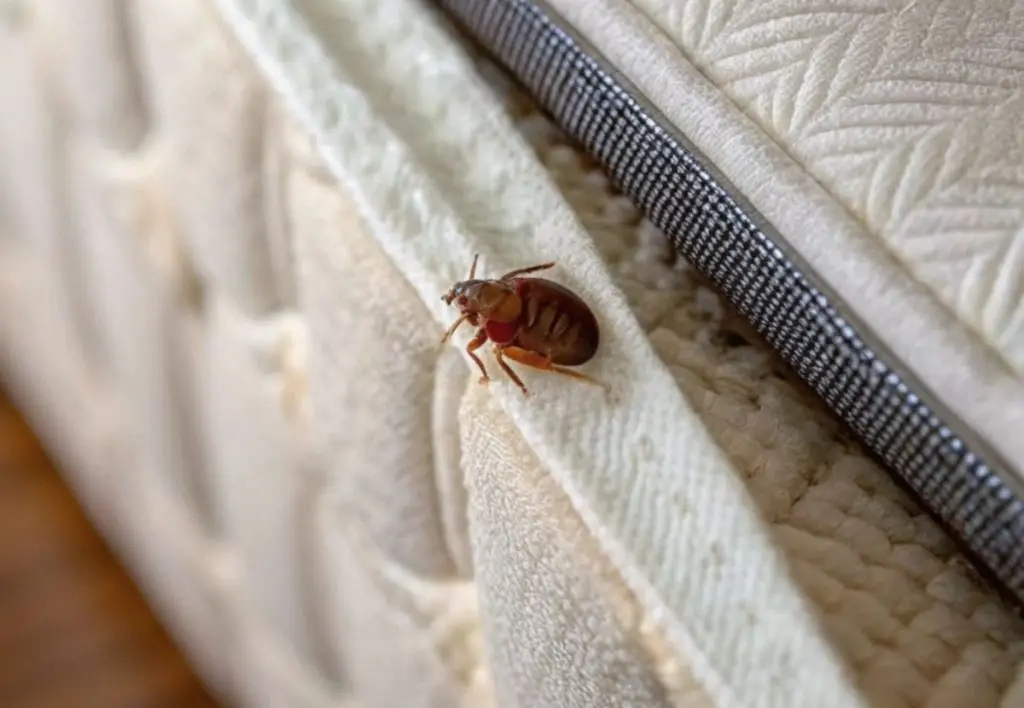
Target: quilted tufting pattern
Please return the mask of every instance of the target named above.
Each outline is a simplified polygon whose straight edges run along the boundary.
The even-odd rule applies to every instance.
[[[99,526],[107,533],[205,680],[223,697],[253,705],[333,705],[332,661],[322,631],[321,578],[314,563],[313,501],[323,484],[322,467],[308,439],[303,323],[289,310],[291,256],[283,246],[285,221],[278,183],[288,157],[281,122],[250,63],[204,1],[154,7],[102,0],[77,3],[41,0],[5,8],[2,47],[13,59],[0,70],[0,81],[14,120],[2,132],[5,214],[0,263],[5,276],[2,348],[5,369]]]
[[[90,0],[66,13],[68,0],[28,0],[0,5],[0,93],[32,120],[0,122],[0,361],[99,525],[117,546],[203,676],[231,704],[254,706],[723,706],[701,676],[702,646],[681,647],[626,581],[515,418],[471,374],[418,293],[373,236],[387,225],[332,175],[312,143],[208,1]],[[551,181],[521,184],[525,194],[556,189],[575,214],[662,362],[744,483],[836,653],[876,706],[996,706],[1012,699],[1012,683],[1024,653],[1024,627],[972,574],[946,537],[788,376],[592,163],[470,47],[465,47],[494,97]],[[492,150],[482,134],[466,136],[447,125],[445,134],[419,146],[455,171],[471,161],[459,152]],[[501,227],[486,198],[505,178],[496,170],[494,182],[447,195],[481,231]],[[396,94],[376,106],[409,132],[418,127]],[[331,44],[331,3],[307,6]],[[97,76],[110,76],[101,93],[84,90]],[[653,454],[640,435],[633,459]],[[387,39],[370,34],[359,41],[384,48]]]

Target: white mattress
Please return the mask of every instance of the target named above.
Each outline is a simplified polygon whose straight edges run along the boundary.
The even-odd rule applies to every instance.
[[[967,566],[950,540],[779,366],[763,344],[730,345],[727,334],[742,328],[688,265],[667,258],[665,241],[586,156],[425,5],[414,0],[74,0],[6,2],[0,21],[0,104],[18,109],[0,111],[0,371],[99,526],[114,543],[204,679],[229,704],[252,706],[1001,706],[1024,705],[1024,625]],[[602,13],[560,0],[553,4],[682,130],[835,288],[854,288],[859,313],[1003,453],[1020,461],[1022,341],[1020,205],[1012,190],[1024,183],[1016,8],[978,2],[960,26],[949,4],[908,3],[822,14],[792,3],[774,19],[738,3],[601,2]],[[478,387],[460,348],[438,341],[454,314],[438,298],[466,269],[476,252],[486,273],[556,259],[554,277],[580,293],[602,320],[602,349],[586,371],[610,385],[611,394],[530,371],[528,400],[504,380]],[[931,93],[871,97],[848,87],[871,84],[882,45],[944,89]],[[875,105],[861,128],[823,139],[857,102]],[[871,167],[872,149],[899,134],[911,156]],[[960,97],[970,106],[948,136],[943,122]],[[928,181],[939,163],[951,177],[944,192]],[[951,229],[935,245],[920,245],[938,223]]]
[[[879,338],[945,407],[953,411],[1024,476],[1024,359],[1024,255],[1021,250],[1024,161],[1020,131],[1024,13],[1019,4],[994,1],[894,3],[854,2],[835,7],[797,0],[769,5],[719,0],[599,0],[595,5],[553,0],[554,5],[714,163],[875,337]]]

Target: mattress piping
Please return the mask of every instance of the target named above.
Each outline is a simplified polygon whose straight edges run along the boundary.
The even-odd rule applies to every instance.
[[[946,528],[978,566],[1018,608],[1024,607],[1024,491],[1007,463],[937,399],[865,326],[855,321],[848,307],[796,256],[721,174],[584,39],[540,0],[435,0],[436,4],[495,59],[563,129],[599,161],[622,190],[652,222],[668,236],[678,252],[707,277],[905,488]]]

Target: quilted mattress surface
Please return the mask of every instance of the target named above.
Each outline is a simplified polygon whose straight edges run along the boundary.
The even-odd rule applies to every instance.
[[[0,23],[0,371],[97,524],[115,546],[203,678],[230,706],[325,706],[684,706],[1008,708],[1024,705],[1024,626],[1011,601],[974,569],[951,536],[892,477],[611,178],[599,161],[444,11],[461,3],[396,0],[2,0]],[[702,0],[553,0],[537,7],[564,24],[698,151],[887,351],[1015,478],[1024,467],[1024,10],[1020,3],[857,0],[839,5]],[[484,275],[555,260],[551,277],[578,292],[601,320],[601,349],[584,368],[609,390],[523,369],[529,398],[499,376],[483,387],[464,352],[472,331],[440,344],[456,312],[439,299],[477,255]]]

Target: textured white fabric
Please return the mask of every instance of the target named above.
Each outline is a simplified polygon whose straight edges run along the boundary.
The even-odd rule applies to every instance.
[[[434,461],[433,466],[435,479],[441,501],[441,521],[449,555],[460,577],[473,578],[473,566],[470,535],[466,510],[467,504],[459,426],[457,414],[469,375],[462,357],[454,348],[448,347],[438,358],[433,392],[431,416]]]
[[[22,240],[30,244],[43,265],[45,275],[52,276],[47,292],[56,308],[68,316],[70,325],[74,327],[74,299],[69,291],[70,272],[69,255],[62,242],[63,228],[60,204],[63,184],[55,142],[61,131],[59,116],[49,109],[54,97],[54,63],[50,57],[52,42],[40,32],[25,31],[32,27],[32,14],[19,3],[12,3],[0,16],[0,64],[4,68],[0,84],[0,102],[5,108],[0,114],[0,132],[6,137],[0,146],[0,224],[9,239]]]
[[[644,611],[603,556],[566,496],[538,461],[526,443],[486,390],[471,384],[461,409],[470,520],[476,530],[477,581],[496,688],[503,705],[543,708],[603,706],[711,706],[715,704],[685,666],[664,651],[657,633],[645,624]]]
[[[260,170],[264,146],[267,104],[262,83],[238,45],[227,41],[212,6],[205,0],[184,0],[168,3],[163,0],[135,0],[132,12],[138,27],[140,62],[153,112],[152,119],[167,145],[167,176],[171,199],[180,220],[181,234],[194,256],[197,269],[227,291],[240,308],[252,313],[263,313],[281,305],[287,285],[277,283],[268,234],[268,209],[275,207],[273,200],[263,202],[267,188]],[[232,178],[237,175],[247,176],[241,181]]]
[[[976,283],[970,253],[979,253],[977,263],[988,263],[989,248],[1000,239],[1008,249],[1005,273],[1011,277],[1020,266],[1018,200],[1004,184],[1004,171],[982,158],[974,164],[992,180],[990,186],[955,169],[967,156],[983,154],[978,141],[986,141],[985,153],[1007,147],[1006,156],[1019,152],[1022,138],[968,127],[952,133],[942,126],[949,114],[942,103],[970,112],[971,70],[981,82],[985,69],[955,57],[928,70],[913,60],[927,61],[933,45],[918,42],[929,31],[928,14],[953,12],[957,3],[858,3],[840,8],[795,2],[762,7],[733,0],[701,0],[689,3],[596,0],[585,5],[568,0],[548,0],[566,18],[682,132],[766,219],[797,258],[805,262],[851,311],[851,317],[892,351],[944,406],[965,421],[988,445],[1001,452],[1018,475],[1024,471],[1024,382],[1008,367],[1016,355],[1004,347],[1005,362],[893,257],[895,230],[902,222],[926,235],[905,241],[907,248],[940,243],[948,255],[935,254],[933,273],[941,273],[940,263],[962,263],[962,273]],[[862,194],[903,193],[910,201],[881,200],[882,211],[896,209],[884,226],[822,187],[822,176],[800,161],[800,153],[790,151],[790,132],[778,133],[772,121],[788,127],[800,101],[804,112],[817,104],[836,120],[847,114],[841,96],[881,84],[870,82],[877,60],[878,71],[890,66],[918,66],[921,83],[892,83],[894,93],[876,119],[859,113],[866,126],[859,134],[869,142],[845,155],[800,121],[828,159],[828,173],[834,185],[857,185],[856,203],[863,205]],[[934,167],[944,163],[955,180],[953,201],[964,206],[947,226],[964,232],[928,239],[927,215],[941,213],[941,191],[930,190],[933,162],[906,157],[879,166],[889,187],[873,186],[873,172],[864,169],[887,154],[890,138],[910,149],[918,139],[936,149],[955,137],[947,162],[936,153]],[[1010,346],[1020,335],[1020,279],[1015,285],[992,279],[1007,314],[991,321],[1001,335],[964,310],[959,314],[980,327],[990,343]],[[718,48],[726,65],[743,57],[751,77],[732,73],[738,84],[712,74],[701,52],[734,33],[737,58]],[[903,35],[908,55],[883,63],[878,55],[845,43],[870,25],[862,38],[884,42],[891,26],[894,40]],[[901,110],[908,123],[891,136],[870,126],[872,119],[889,126]],[[998,26],[1002,3],[975,2],[978,10],[992,13],[984,25]],[[901,86],[918,91],[933,86],[934,104],[900,95]],[[632,5],[656,11],[668,35]],[[741,84],[746,96],[738,108],[731,92]],[[1011,169],[1019,182],[1024,162],[1008,160]],[[1001,224],[998,235],[982,229],[990,218]],[[919,199],[917,220],[902,212]],[[1005,129],[1023,123],[1018,119],[997,118]],[[1009,100],[992,108],[1002,111],[1019,103]],[[979,102],[990,101],[989,89],[980,89]],[[1004,51],[1001,59],[1011,63],[1019,55]],[[775,24],[761,21],[774,13],[781,19]],[[929,111],[934,114],[917,121],[916,114]],[[842,72],[828,68],[840,60]],[[962,190],[976,190],[970,199]],[[902,14],[904,6],[918,9]]]
[[[593,388],[556,389],[550,380],[539,381],[528,403],[500,383],[493,389],[535,450],[542,454],[603,547],[662,625],[670,641],[685,651],[707,689],[722,705],[857,705],[857,701],[822,641],[738,481],[670,380],[618,292],[609,286],[600,262],[569,213],[547,188],[520,144],[506,136],[508,121],[471,107],[494,105],[468,76],[467,67],[425,15],[404,3],[305,3],[309,24],[287,3],[227,1],[220,4],[265,71],[318,142],[329,166],[372,218],[372,231],[439,323],[450,317],[436,295],[461,276],[474,251],[482,252],[486,271],[553,257],[562,264],[563,279],[595,307],[605,326],[603,352],[590,371],[612,385],[611,399],[603,402]],[[384,118],[373,112],[401,94],[403,109]],[[366,83],[366,94],[347,81],[346,71]]]
[[[950,540],[844,433],[815,397],[796,384],[775,356],[681,259],[675,259],[669,243],[612,188],[603,170],[537,112],[537,107],[481,63],[479,69],[505,100],[507,109],[589,232],[610,270],[682,390],[741,474],[790,563],[796,581],[818,610],[831,640],[857,676],[872,705],[997,705],[1024,652],[1024,625],[974,577]]]
[[[113,149],[126,150],[136,148],[145,135],[147,117],[140,83],[137,76],[123,4],[116,0],[85,0],[75,3],[67,3],[60,0],[37,0],[31,6],[45,18],[45,25],[50,35],[45,45],[52,58],[57,81],[67,96],[66,109],[78,128],[104,145]],[[96,81],[97,71],[104,81]]]
[[[339,569],[327,575],[337,580],[333,633],[358,695],[374,705],[508,705],[539,705],[535,700],[517,700],[528,687],[528,676],[492,688],[490,674],[513,671],[536,656],[563,657],[564,666],[536,663],[534,673],[575,676],[577,668],[590,668],[588,681],[564,680],[543,704],[572,705],[599,686],[609,705],[628,704],[637,687],[618,670],[616,635],[601,631],[607,649],[594,655],[592,644],[545,635],[545,622],[582,625],[613,624],[592,605],[581,604],[576,589],[566,590],[566,561],[537,567],[530,552],[472,560],[470,551],[519,533],[530,533],[537,520],[521,504],[507,507],[509,517],[479,518],[469,531],[463,476],[487,457],[461,440],[499,423],[517,435],[499,408],[459,422],[459,409],[472,376],[456,349],[438,346],[439,326],[429,327],[430,337],[399,328],[407,309],[423,307],[374,240],[344,192],[330,182],[317,182],[315,164],[295,173],[289,190],[295,197],[295,228],[301,304],[311,327],[309,374],[319,384],[312,397],[316,423],[321,429],[333,492],[319,507],[325,565]],[[532,592],[526,594],[520,582],[506,585],[505,594],[522,596],[519,614],[509,604],[478,610],[475,597],[478,587],[487,596],[492,576],[533,579]],[[511,647],[501,628],[516,623],[534,642]],[[515,650],[518,662],[484,661],[482,633],[489,639],[489,657]],[[333,233],[344,233],[346,251],[335,250]],[[653,681],[651,668],[644,663],[633,670]],[[589,567],[606,567],[607,562],[598,556],[589,558]],[[409,680],[395,681],[396,671]],[[473,385],[473,393],[490,393]]]
[[[164,127],[150,124],[132,85],[137,66],[127,49],[139,38],[125,3],[38,1],[4,5],[0,18],[0,93],[5,97],[0,145],[0,369],[97,525],[109,537],[200,674],[224,701],[295,696],[284,705],[336,705],[313,689],[325,684],[307,646],[296,613],[319,605],[289,594],[297,583],[307,593],[316,582],[282,567],[266,570],[271,561],[299,558],[313,549],[309,539],[287,535],[287,515],[301,505],[273,504],[273,526],[245,514],[260,515],[259,496],[288,486],[296,466],[265,464],[280,479],[240,480],[238,444],[256,435],[277,455],[288,457],[288,445],[273,442],[298,438],[287,424],[296,407],[259,393],[295,364],[270,360],[269,372],[254,373],[244,355],[260,348],[216,317],[206,322],[204,284],[196,278],[167,188],[168,144]],[[218,442],[216,461],[235,474],[217,480],[206,460],[200,429],[218,410],[206,414],[195,387],[208,362],[215,373],[226,351],[240,353],[231,374],[255,376],[257,384],[237,383],[222,403],[256,402]],[[242,185],[252,176],[250,166],[238,166],[223,182]],[[212,45],[220,53],[233,47],[221,28]],[[173,117],[181,121],[203,113],[188,103]],[[265,550],[252,527],[274,535]],[[203,5],[206,28],[217,27],[212,9]],[[232,503],[223,509],[216,494],[228,488]],[[303,670],[292,671],[294,657],[302,651]],[[224,231],[239,234],[238,224],[228,224]],[[227,285],[245,280],[229,273]],[[234,612],[243,602],[251,613]],[[230,266],[244,272],[245,261]]]
[[[204,522],[212,525],[206,481],[203,476],[197,419],[192,415],[197,388],[196,371],[199,321],[194,310],[177,306],[188,285],[181,263],[182,256],[155,189],[160,150],[148,144],[136,160],[123,160],[118,153],[108,153],[97,147],[94,155],[88,145],[68,144],[68,169],[76,178],[73,185],[75,222],[87,292],[96,306],[97,329],[105,346],[101,354],[105,372],[124,392],[133,415],[126,422],[134,438],[142,440],[140,465],[181,498],[193,500],[204,510]]]
[[[959,3],[859,0],[834,7],[801,0],[767,6],[734,0],[632,0],[667,32],[698,68],[878,238],[915,279],[923,283],[1003,356],[1019,375],[1024,375],[1024,104],[1023,6],[1001,0],[971,0]]]
[[[117,546],[199,671],[229,704],[264,706],[878,705],[892,708],[1017,705],[1012,682],[1024,651],[1024,628],[968,570],[950,542],[777,366],[728,313],[635,209],[537,109],[446,34],[416,3],[225,1],[226,26],[208,0],[173,7],[89,0],[79,23],[61,0],[36,0],[0,21],[0,91],[39,123],[0,122],[0,228],[0,368],[97,523]],[[451,315],[438,304],[438,293],[464,272],[474,248],[483,250],[485,270],[556,256],[554,277],[586,293],[605,325],[604,353],[587,369],[613,383],[613,396],[527,370],[528,402],[502,380],[482,389],[458,348],[437,342]],[[280,102],[245,52],[252,52],[287,100]],[[103,94],[76,89],[111,73]],[[307,23],[274,24],[287,6]],[[227,195],[226,203],[189,191],[201,186]],[[645,419],[648,396],[666,419]],[[784,659],[799,669],[771,681]],[[741,123],[732,119],[714,128],[727,135]],[[723,574],[702,567],[702,548]],[[724,162],[747,155],[737,141]],[[183,165],[184,147],[205,153]],[[863,701],[842,674],[858,681]]]
[[[218,520],[227,543],[236,549],[247,575],[244,596],[275,637],[283,637],[304,662],[325,671],[330,662],[323,652],[327,639],[312,610],[322,592],[319,578],[314,575],[311,546],[315,531],[312,520],[313,504],[324,483],[318,462],[311,453],[308,413],[296,404],[304,398],[304,373],[287,364],[293,349],[301,348],[305,330],[293,315],[253,322],[221,300],[211,303],[205,341],[203,381],[203,432],[209,468],[223,473],[209,476],[220,513]]]
[[[296,170],[289,183],[302,307],[311,331],[309,366],[318,385],[309,392],[324,453],[330,467],[332,485],[342,489],[344,507],[337,513],[359,517],[388,556],[424,576],[444,577],[454,571],[440,520],[438,496],[431,469],[432,435],[429,402],[439,338],[426,310],[371,238],[365,236],[350,201],[332,187]]]
[[[342,502],[328,497],[321,511],[318,537],[324,565],[334,583],[330,585],[328,624],[337,654],[342,657],[351,688],[362,704],[369,706],[459,706],[487,708],[495,702],[483,664],[474,585],[423,579],[390,561],[385,551],[374,546],[369,533],[358,521],[338,523],[337,507]]]

